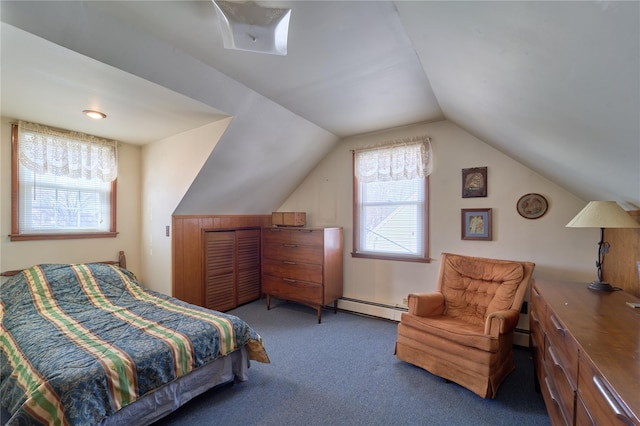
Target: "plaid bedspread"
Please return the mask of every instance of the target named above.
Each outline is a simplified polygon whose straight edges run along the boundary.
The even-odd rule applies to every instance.
[[[269,362],[260,336],[242,320],[234,316],[201,308],[144,288],[129,271],[116,266],[95,263],[67,265],[38,265],[23,271],[0,286],[0,401],[13,415],[8,424],[94,424],[150,391],[183,375],[207,362],[226,355],[246,344],[251,359],[263,362]]]

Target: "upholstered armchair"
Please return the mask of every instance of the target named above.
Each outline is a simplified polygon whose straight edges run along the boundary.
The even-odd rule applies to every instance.
[[[447,380],[460,384],[483,398],[494,398],[501,383],[515,368],[513,356],[513,333],[518,322],[520,310],[534,270],[534,263],[473,257],[442,253],[436,293],[409,294],[408,299],[409,311],[402,314],[399,325],[395,353],[398,359],[413,364]]]

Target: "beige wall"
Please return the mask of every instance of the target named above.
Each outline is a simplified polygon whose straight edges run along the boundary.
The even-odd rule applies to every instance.
[[[124,250],[127,257],[127,267],[137,274],[141,274],[140,241],[140,196],[141,192],[140,168],[141,152],[140,147],[127,144],[119,144],[119,169],[117,195],[117,226],[118,236],[114,238],[38,241],[26,241],[10,242],[8,236],[11,230],[11,156],[10,119],[3,117],[1,123],[0,162],[1,188],[0,193],[0,230],[1,234],[0,253],[0,271],[20,269],[39,263],[68,263],[107,260],[117,260],[119,251]]]
[[[535,261],[536,265],[535,277],[589,282],[595,278],[594,255],[600,231],[594,229],[571,229],[563,227],[586,203],[447,121],[411,126],[345,139],[319,163],[279,209],[306,211],[309,226],[339,225],[345,228],[345,272],[344,296],[391,305],[400,304],[409,292],[426,291],[435,288],[439,254],[446,251],[482,256]],[[0,247],[0,270],[16,269],[44,262],[76,262],[116,258],[118,250],[126,250],[130,269],[150,288],[167,294],[171,293],[171,238],[165,237],[165,226],[171,224],[171,215],[231,119],[221,121],[142,147],[123,144],[120,148],[120,171],[118,183],[118,237],[114,239],[9,242],[10,228],[10,120],[3,118],[0,159],[2,182],[0,204],[2,241]],[[351,258],[352,217],[351,150],[358,146],[380,143],[388,140],[423,134],[431,135],[436,167],[430,178],[430,251],[433,261],[429,264]],[[461,241],[460,236],[460,208],[493,208],[493,242]],[[461,168],[488,166],[488,198],[461,199]],[[516,199],[528,192],[538,192],[548,199],[550,207],[546,215],[536,220],[525,220],[515,210]],[[365,307],[364,312],[384,316],[388,314]],[[362,305],[346,306],[347,302],[341,302],[347,309],[362,310]]]
[[[572,229],[564,227],[587,203],[484,143],[447,120],[434,123],[409,126],[345,139],[313,170],[278,210],[285,211],[306,211],[308,226],[338,225],[345,228],[344,296],[395,306],[401,304],[408,293],[435,290],[440,253],[451,252],[479,256],[532,261],[536,263],[535,277],[589,282],[595,278],[595,253],[600,231],[593,229]],[[352,181],[351,150],[360,146],[376,144],[395,139],[425,134],[431,137],[436,165],[430,179],[430,255],[433,260],[430,264],[352,258]],[[461,240],[461,212],[462,208],[493,208],[493,242]],[[484,198],[461,198],[461,169],[488,166],[488,196]],[[522,218],[515,209],[516,202],[523,195],[530,192],[541,193],[549,201],[549,211],[541,218],[532,221]],[[340,307],[380,316],[397,316],[390,311],[340,301]]]
[[[66,263],[116,259],[119,250],[124,250],[127,257],[127,266],[148,288],[171,295],[171,238],[166,236],[166,226],[171,224],[171,215],[227,127],[231,118],[212,123],[144,146],[125,144],[119,145],[119,165],[117,211],[117,229],[119,233],[117,238],[44,241],[30,241],[10,242],[8,237],[11,227],[10,179],[11,161],[10,124],[13,120],[3,117],[1,129],[0,172],[2,180],[0,200],[0,227],[2,234],[0,249],[0,271],[19,269],[38,263]]]
[[[166,236],[166,226],[171,226],[173,212],[188,189],[232,119],[228,118],[144,146],[142,150],[142,196],[143,200],[142,213],[142,267],[145,285],[154,290],[171,295],[171,242],[172,228],[169,237]]]

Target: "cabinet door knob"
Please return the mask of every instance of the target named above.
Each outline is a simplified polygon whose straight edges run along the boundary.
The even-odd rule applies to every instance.
[[[554,315],[550,315],[550,318],[553,324],[557,331],[561,333],[563,335],[565,335],[565,330],[564,328],[558,321],[555,317]]]
[[[600,393],[606,401],[616,416],[626,424],[631,425],[635,424],[631,420],[626,414],[621,406],[615,400],[613,396],[609,391],[605,383],[603,383],[599,376],[593,376],[593,381]]]

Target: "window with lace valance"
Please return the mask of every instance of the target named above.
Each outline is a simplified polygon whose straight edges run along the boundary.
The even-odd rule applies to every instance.
[[[21,121],[12,125],[12,186],[12,240],[58,238],[77,238],[115,236],[115,208],[118,161],[118,142],[82,133],[63,130]]]
[[[428,177],[433,168],[433,157],[430,138],[423,136],[393,141],[379,146],[359,148],[353,151],[354,173],[354,249],[352,253],[353,257],[368,257],[401,260],[428,261]]]

